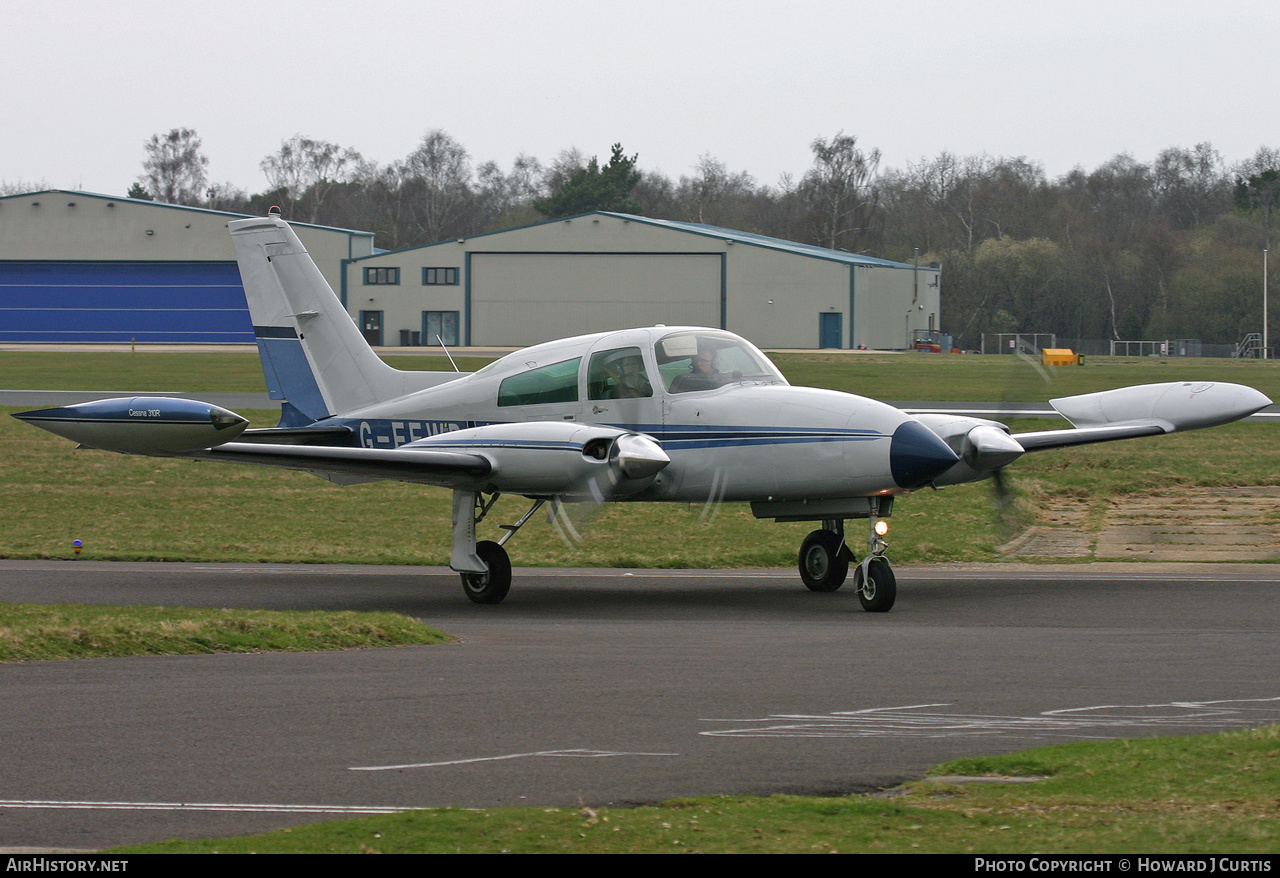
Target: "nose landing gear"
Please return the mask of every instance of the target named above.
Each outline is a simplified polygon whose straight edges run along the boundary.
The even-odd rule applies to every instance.
[[[801,544],[798,561],[799,574],[806,587],[815,592],[834,592],[842,586],[848,575],[851,564],[855,565],[853,581],[862,607],[869,612],[888,612],[896,601],[896,579],[885,553],[889,545],[882,537],[887,531],[887,522],[880,516],[881,506],[878,498],[869,498],[869,516],[870,531],[867,556],[859,563],[845,542],[844,519],[823,519],[823,528],[810,533]]]

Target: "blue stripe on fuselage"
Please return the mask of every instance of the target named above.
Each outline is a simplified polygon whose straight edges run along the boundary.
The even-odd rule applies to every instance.
[[[682,450],[771,445],[786,445],[839,442],[862,442],[890,438],[886,434],[872,430],[824,430],[768,427],[706,427],[689,425],[667,428],[656,425],[602,425],[597,425],[638,432],[651,436],[662,444],[664,448]],[[336,418],[324,421],[325,426],[342,425],[353,429],[352,445],[367,448],[394,448],[421,439],[469,428],[492,425],[496,422],[392,419],[356,419]],[[480,441],[468,440],[467,447],[513,444],[496,438]]]

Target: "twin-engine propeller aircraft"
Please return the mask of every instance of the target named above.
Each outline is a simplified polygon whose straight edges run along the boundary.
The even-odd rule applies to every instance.
[[[215,405],[186,399],[129,397],[22,413],[15,416],[88,447],[126,453],[253,464],[303,470],[342,484],[391,479],[453,490],[451,562],[472,602],[502,602],[511,585],[511,566],[504,544],[545,504],[616,501],[748,501],[755,517],[821,523],[800,545],[799,573],[809,590],[838,590],[853,567],[853,581],[864,609],[885,612],[895,603],[896,587],[883,536],[897,496],[926,486],[937,487],[985,479],[1027,452],[1215,426],[1243,418],[1271,402],[1249,386],[1209,382],[1144,385],[1052,401],[1074,428],[1016,434],[996,421],[937,414],[914,416],[878,401],[834,391],[792,386],[754,345],[727,331],[693,327],[648,327],[555,340],[507,355],[474,373],[398,371],[377,358],[288,225],[274,214],[229,223],[271,397],[284,400],[279,427],[248,430],[245,418]],[[503,494],[522,495],[533,504],[498,542],[476,540],[476,527]],[[846,542],[846,521],[868,519],[867,551],[857,560]]]

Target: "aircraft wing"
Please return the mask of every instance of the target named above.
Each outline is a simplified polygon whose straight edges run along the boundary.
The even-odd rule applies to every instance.
[[[1169,426],[1154,422],[1147,423],[1134,423],[1112,426],[1063,429],[1012,434],[1012,438],[1028,452],[1164,434],[1173,431]]]
[[[937,486],[980,480],[1018,459],[1023,453],[1171,433],[1220,425],[1243,419],[1272,403],[1265,395],[1248,386],[1211,382],[1174,382],[1130,387],[1050,400],[1052,407],[1072,424],[1072,428],[1011,434],[1006,426],[995,421],[938,412],[924,413],[915,416],[952,448],[961,461],[933,482]]]
[[[569,500],[610,499],[643,490],[670,461],[660,444],[649,435],[612,427],[555,421],[492,424],[430,436],[393,448],[352,447],[350,430],[344,427],[246,431],[247,419],[215,405],[196,400],[135,396],[14,414],[18,418],[89,447],[121,453],[239,463],[306,471],[338,483],[349,483],[388,479],[463,490],[520,494]],[[341,444],[313,444],[324,440]]]
[[[232,442],[213,448],[184,455],[195,459],[257,465],[305,471],[341,482],[396,480],[453,488],[472,487],[494,472],[492,459],[476,453],[413,448],[379,449],[302,445]]]

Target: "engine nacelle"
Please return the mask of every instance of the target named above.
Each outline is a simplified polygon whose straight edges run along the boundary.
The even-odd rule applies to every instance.
[[[497,424],[434,435],[402,446],[403,450],[423,449],[454,450],[483,456],[491,462],[493,476],[500,476],[503,492],[536,496],[557,496],[567,500],[605,500],[636,493],[651,484],[652,478],[671,462],[657,441],[649,436],[608,427],[551,421]]]
[[[991,476],[993,472],[1017,460],[1026,451],[1010,434],[1006,425],[986,419],[940,414],[920,414],[916,418],[941,438],[961,459],[947,471],[933,480],[933,485],[942,486],[980,480]]]

